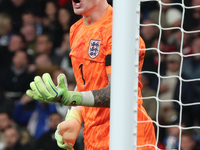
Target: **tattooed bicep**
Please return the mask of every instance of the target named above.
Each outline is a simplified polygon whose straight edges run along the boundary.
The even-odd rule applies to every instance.
[[[110,90],[111,80],[111,76],[109,73],[108,78],[109,81],[107,86],[103,88],[91,91],[93,92],[95,104],[93,105],[96,107],[110,107]]]

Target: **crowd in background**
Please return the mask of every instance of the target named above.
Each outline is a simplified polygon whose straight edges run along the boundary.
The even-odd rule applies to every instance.
[[[0,150],[21,150],[25,149],[46,150],[60,150],[55,141],[54,134],[57,126],[64,118],[69,107],[51,103],[36,101],[26,95],[25,92],[29,87],[30,82],[34,81],[34,76],[48,72],[52,76],[53,82],[57,85],[57,79],[58,74],[63,73],[67,76],[69,90],[73,90],[76,84],[69,55],[70,51],[69,34],[70,26],[82,17],[74,14],[71,4],[71,0],[0,0]],[[161,2],[153,1],[141,2],[140,29],[140,35],[144,39],[147,49],[143,69],[143,71],[151,71],[147,73],[142,73],[142,81],[143,85],[142,94],[144,98],[143,105],[152,119],[160,124],[164,126],[171,125],[180,125],[183,127],[190,127],[195,125],[200,126],[200,104],[187,106],[186,104],[196,103],[200,102],[200,81],[187,81],[191,79],[198,79],[200,76],[200,55],[191,55],[200,53],[200,7],[190,9],[189,7],[196,6],[200,6],[200,0],[183,1],[187,8],[181,7],[182,0],[162,0]],[[158,127],[155,123],[155,131],[159,133],[158,147],[162,149],[178,149],[179,135],[181,130],[181,150],[191,150],[196,148],[200,149],[199,142],[199,130],[182,130],[176,126],[167,128]],[[74,148],[77,150],[83,150],[83,140],[81,131]],[[109,4],[112,4],[112,0],[108,0]]]
[[[54,134],[58,124],[63,121],[69,107],[58,104],[36,101],[26,95],[25,93],[36,75],[42,76],[43,73],[48,72],[52,77],[53,81],[57,86],[57,77],[60,73],[64,73],[68,79],[68,89],[73,91],[76,85],[69,55],[70,51],[69,36],[69,27],[82,16],[74,15],[70,0],[1,0],[0,3],[0,150],[23,150],[31,149],[35,150],[39,149],[48,150],[62,150],[57,145]],[[83,138],[81,131],[74,148],[77,150],[83,149]]]
[[[188,127],[200,125],[200,118],[198,114],[200,113],[200,83],[198,80],[200,76],[200,7],[193,7],[200,5],[200,0],[183,1],[181,0],[163,0],[158,2],[157,1],[145,2],[141,3],[141,14],[140,18],[141,24],[140,33],[146,44],[146,54],[144,62],[143,71],[150,71],[142,74],[143,87],[142,92],[143,97],[147,97],[144,101],[143,105],[153,120],[157,121],[159,125],[164,127],[158,127],[155,123],[155,128],[159,133],[159,140],[158,145],[160,148],[171,149],[178,149],[179,140],[181,137],[181,150],[187,150],[200,149],[199,140],[199,129],[195,128],[194,130],[186,130]],[[165,128],[165,127],[173,124],[173,127]],[[183,137],[187,134],[187,138]],[[178,128],[178,125],[183,128]],[[182,133],[180,137],[180,132]]]

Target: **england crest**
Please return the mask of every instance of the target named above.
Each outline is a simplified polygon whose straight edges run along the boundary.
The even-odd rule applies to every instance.
[[[93,59],[97,57],[99,53],[100,49],[100,45],[101,41],[99,40],[90,40],[89,48],[88,51],[88,55],[91,56],[89,57]]]

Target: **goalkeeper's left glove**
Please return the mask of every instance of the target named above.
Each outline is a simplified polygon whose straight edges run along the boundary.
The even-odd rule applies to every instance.
[[[69,150],[72,150],[81,128],[81,125],[83,121],[82,115],[80,110],[75,109],[71,109],[69,112],[69,109],[66,117],[64,121],[57,126],[57,129],[55,133],[55,138],[57,141],[58,146],[61,148]]]
[[[58,83],[57,88],[54,84],[49,74],[47,73],[43,74],[42,79],[40,78],[42,77],[37,76],[34,78],[34,82],[31,82],[30,84],[31,90],[27,90],[26,94],[36,100],[48,102],[57,102],[64,105],[71,105],[75,106],[80,104],[82,100],[82,95],[80,92],[74,91],[68,91],[67,82],[66,78],[64,74],[60,74],[57,78]],[[42,80],[43,78],[43,82]]]

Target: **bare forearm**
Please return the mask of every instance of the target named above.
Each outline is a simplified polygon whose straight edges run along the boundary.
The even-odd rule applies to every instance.
[[[108,83],[106,87],[95,90],[82,92],[81,91],[81,95],[78,95],[74,94],[79,97],[81,96],[81,102],[77,105],[81,106],[98,107],[108,107],[109,109],[110,105],[110,95],[111,79],[111,75],[108,75],[109,82]]]
[[[109,78],[109,82],[108,85],[105,87],[100,89],[94,90],[92,91],[94,98],[94,107],[110,107],[110,87],[111,83],[110,82],[111,82],[110,78],[110,74],[108,77]]]

